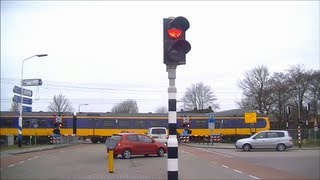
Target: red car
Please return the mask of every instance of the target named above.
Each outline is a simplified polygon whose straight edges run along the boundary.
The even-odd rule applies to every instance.
[[[117,141],[116,145],[114,149],[114,158],[121,154],[124,159],[128,159],[133,155],[143,155],[147,156],[150,154],[155,154],[160,157],[163,157],[167,152],[167,148],[165,144],[161,143],[146,135],[133,133],[121,133],[119,134],[114,134],[111,138]]]

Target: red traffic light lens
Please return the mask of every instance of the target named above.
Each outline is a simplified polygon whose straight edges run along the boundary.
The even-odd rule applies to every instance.
[[[170,37],[176,39],[180,37],[181,37],[182,33],[182,30],[180,29],[174,28],[170,28],[172,29],[168,29],[167,31]]]

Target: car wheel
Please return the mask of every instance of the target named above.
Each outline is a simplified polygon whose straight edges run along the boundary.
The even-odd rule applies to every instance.
[[[249,144],[244,144],[242,148],[244,152],[245,151],[250,151],[251,149],[251,145]]]
[[[127,149],[122,153],[122,157],[125,159],[129,159],[131,156],[132,155],[130,150],[128,149]]]
[[[163,148],[159,148],[157,152],[158,157],[163,157],[164,155],[164,149]]]
[[[146,157],[147,157],[150,155],[148,154],[143,155]]]
[[[287,147],[283,144],[278,144],[277,146],[277,150],[280,151],[284,151],[286,148]]]

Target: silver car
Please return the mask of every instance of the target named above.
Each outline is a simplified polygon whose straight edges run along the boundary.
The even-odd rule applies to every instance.
[[[251,136],[252,137],[237,140],[234,146],[238,149],[243,149],[243,151],[249,151],[252,149],[261,149],[259,148],[266,149],[276,149],[279,151],[283,151],[287,148],[289,148],[293,147],[292,137],[290,135],[288,131],[280,130],[270,130],[266,131],[262,131]]]

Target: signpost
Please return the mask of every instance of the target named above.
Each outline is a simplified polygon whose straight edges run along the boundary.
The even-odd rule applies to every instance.
[[[40,79],[24,79],[23,82],[23,86],[38,86],[42,85],[42,80]]]
[[[210,142],[212,145],[213,140],[212,142],[213,139],[212,136],[214,128],[215,128],[215,115],[213,114],[209,114],[208,126],[210,130]]]
[[[32,103],[32,99],[24,97],[23,98],[22,103],[25,104],[31,105]],[[13,100],[14,102],[21,103],[21,97],[17,95],[14,95]]]
[[[256,123],[257,122],[257,118],[255,117],[257,117],[255,112],[251,113],[245,113],[245,123],[250,123],[250,133],[252,133],[252,130],[251,129],[253,125],[253,123]]]
[[[32,107],[28,106],[22,106],[23,110],[23,112],[32,112]]]
[[[32,97],[33,93],[32,91],[27,89],[23,89],[22,95],[23,94],[25,96]],[[13,91],[15,93],[20,95],[21,93],[21,88],[17,86],[14,86]]]
[[[114,163],[113,150],[115,147],[117,143],[118,142],[114,139],[110,138],[106,140],[105,144],[107,148],[108,156],[108,165],[109,173],[113,173],[114,171]]]

